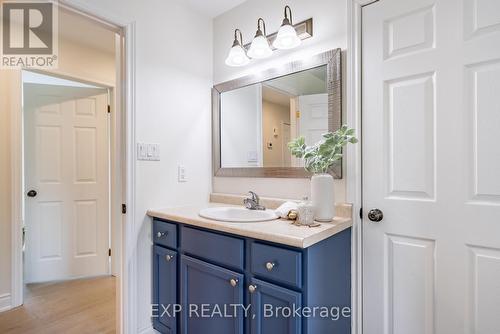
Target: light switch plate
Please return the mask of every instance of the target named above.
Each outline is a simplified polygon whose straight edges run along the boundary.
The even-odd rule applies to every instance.
[[[187,182],[187,177],[186,170],[185,166],[181,165],[179,165],[178,168],[178,182]]]
[[[156,143],[137,143],[137,160],[152,161],[159,161],[160,159],[160,145]]]

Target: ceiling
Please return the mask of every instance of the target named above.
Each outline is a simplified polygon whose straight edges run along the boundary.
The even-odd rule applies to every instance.
[[[29,108],[35,108],[52,104],[59,103],[70,100],[84,98],[107,93],[107,89],[99,88],[75,87],[46,84],[26,83],[23,85],[24,107]]]
[[[247,0],[177,0],[178,2],[186,5],[192,9],[198,12],[213,18],[233,8],[246,1]]]
[[[325,65],[318,67],[294,73],[273,79],[264,82],[263,84],[267,86],[272,87],[284,93],[294,96],[317,94],[327,93],[326,79],[327,75],[327,69]]]
[[[262,88],[262,97],[263,101],[265,101],[276,104],[286,107],[290,107],[290,98],[294,96],[292,95],[287,95],[287,94],[276,89],[265,85],[263,85]]]

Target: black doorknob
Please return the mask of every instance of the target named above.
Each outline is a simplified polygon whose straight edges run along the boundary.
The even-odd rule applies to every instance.
[[[368,219],[373,222],[380,222],[383,218],[383,213],[381,210],[377,209],[371,209],[368,213]]]
[[[31,190],[27,192],[27,196],[30,197],[35,197],[37,196],[37,192],[35,190]]]

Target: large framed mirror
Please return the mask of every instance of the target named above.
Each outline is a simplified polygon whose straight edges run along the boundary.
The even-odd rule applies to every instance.
[[[212,94],[213,168],[215,176],[228,177],[261,177],[306,178],[312,175],[303,169],[303,162],[291,156],[287,143],[295,137],[304,136],[309,146],[322,138],[322,134],[339,129],[342,122],[342,94],[341,49],[335,49],[312,57],[219,84],[213,87]],[[331,168],[330,173],[336,178],[342,178],[342,163],[340,162]]]

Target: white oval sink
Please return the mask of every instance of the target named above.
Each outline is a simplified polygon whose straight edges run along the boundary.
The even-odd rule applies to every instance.
[[[211,208],[202,209],[199,213],[200,216],[204,218],[220,221],[233,222],[257,222],[273,220],[279,218],[273,210],[251,210],[241,207],[213,207]]]

